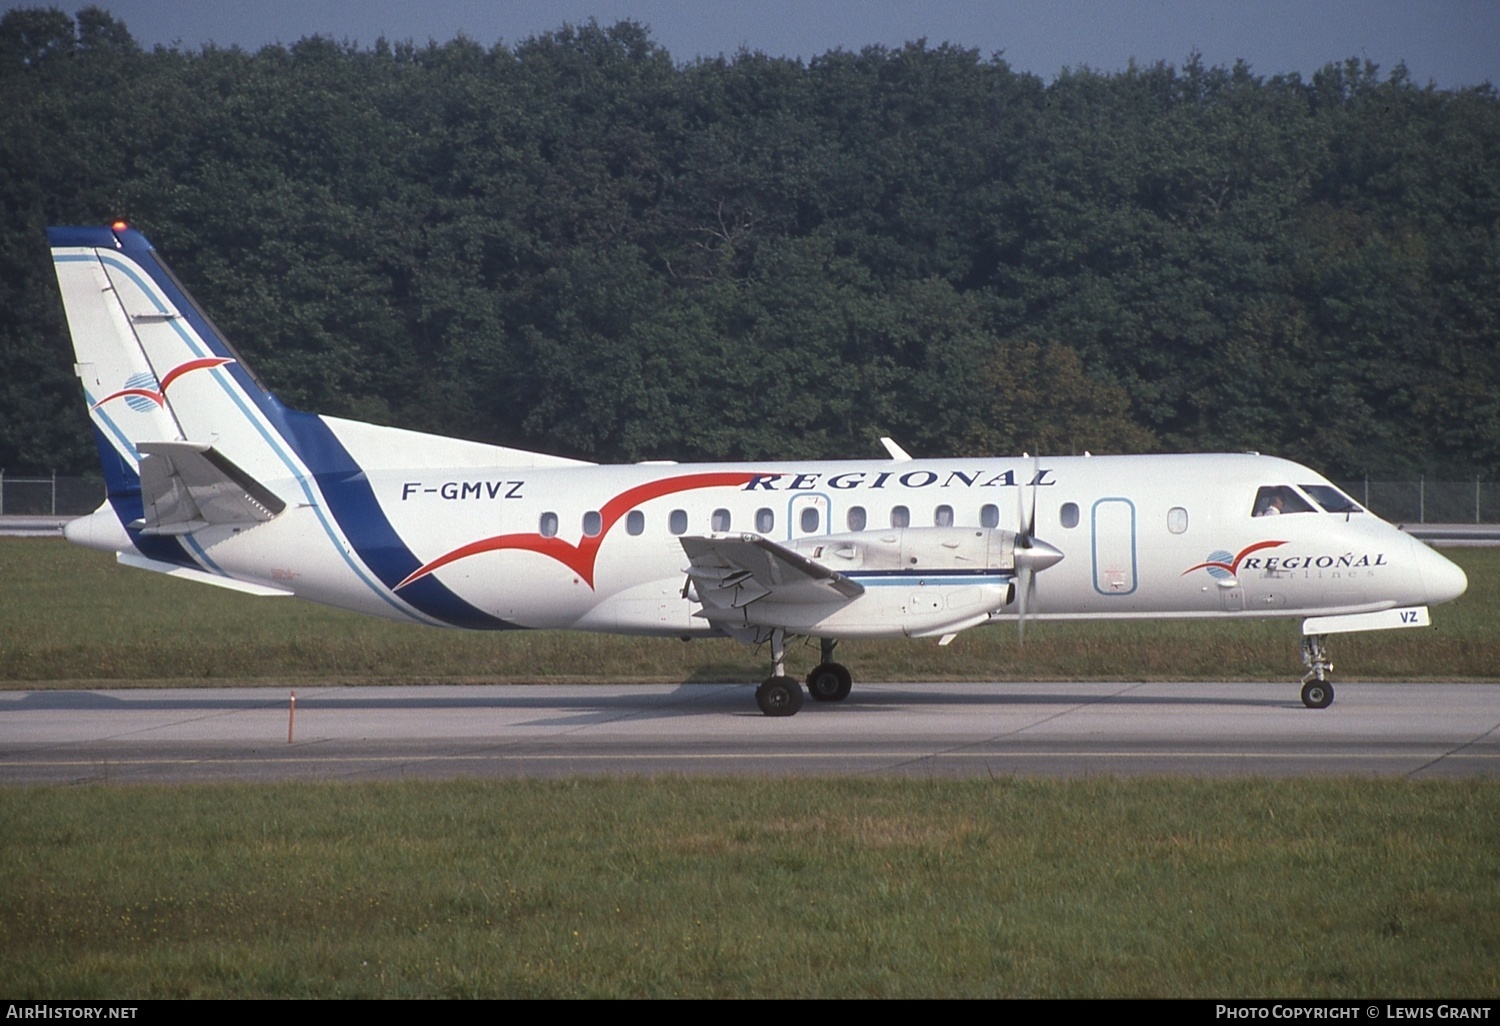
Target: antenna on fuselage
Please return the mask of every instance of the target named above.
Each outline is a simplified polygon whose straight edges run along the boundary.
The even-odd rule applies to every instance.
[[[913,460],[913,457],[903,448],[891,438],[882,436],[879,441],[887,451],[893,461],[900,462],[908,462]]]

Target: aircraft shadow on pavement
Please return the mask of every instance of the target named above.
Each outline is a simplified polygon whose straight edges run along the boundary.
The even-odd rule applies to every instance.
[[[323,689],[309,688],[297,698],[298,711],[360,710],[547,709],[594,713],[670,716],[725,712],[761,716],[752,699],[752,684],[684,683],[665,693],[647,685],[621,692],[594,685],[508,685],[502,691],[479,694],[383,695],[379,694],[317,693]],[[806,702],[802,711],[822,714],[890,712],[914,706],[1010,707],[1023,706],[1085,706],[1089,705],[1231,707],[1301,707],[1294,694],[1284,693],[1271,683],[1264,698],[1236,694],[1152,695],[1135,693],[1129,683],[1110,693],[1036,691],[1033,685],[995,684],[977,692],[972,685],[929,684],[858,686],[847,700],[837,703]],[[33,691],[11,701],[0,700],[0,710],[157,711],[250,711],[288,708],[291,687],[284,693],[266,688],[264,694],[228,696],[194,689],[140,695],[94,691]],[[558,686],[573,689],[568,695],[555,693]]]

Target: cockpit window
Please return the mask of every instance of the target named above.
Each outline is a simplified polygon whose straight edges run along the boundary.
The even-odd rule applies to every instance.
[[[1346,513],[1363,512],[1363,508],[1338,489],[1330,485],[1319,485],[1305,484],[1300,487],[1328,512],[1342,514]]]
[[[1285,514],[1314,512],[1313,507],[1290,487],[1282,486],[1263,486],[1258,490],[1253,508],[1253,515],[1257,517]]]

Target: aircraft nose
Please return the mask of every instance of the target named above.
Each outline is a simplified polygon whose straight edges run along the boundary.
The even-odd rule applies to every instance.
[[[1413,546],[1416,551],[1418,565],[1428,604],[1434,605],[1454,600],[1466,591],[1468,582],[1466,574],[1459,566],[1421,542],[1413,539]]]

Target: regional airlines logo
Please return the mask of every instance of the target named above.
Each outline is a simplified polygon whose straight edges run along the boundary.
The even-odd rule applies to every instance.
[[[212,368],[236,362],[230,358],[206,357],[188,361],[169,370],[159,383],[152,372],[143,372],[132,376],[125,381],[125,387],[101,398],[92,404],[91,410],[97,409],[104,404],[116,398],[123,398],[130,409],[143,413],[164,407],[166,403],[165,393],[172,383],[185,374],[193,371]]]
[[[1236,555],[1225,550],[1219,550],[1209,554],[1207,561],[1193,566],[1182,572],[1184,576],[1197,570],[1206,569],[1211,576],[1219,580],[1228,580],[1234,578],[1245,559],[1254,553],[1288,544],[1283,540],[1269,540],[1255,543],[1241,550]]]
[[[1241,569],[1257,571],[1267,575],[1279,575],[1297,571],[1313,572],[1330,571],[1335,577],[1345,573],[1351,576],[1374,575],[1375,568],[1389,566],[1385,552],[1372,553],[1348,551],[1338,555],[1324,554],[1281,554],[1263,557],[1253,554],[1289,544],[1280,540],[1267,540],[1248,546],[1235,555],[1223,550],[1209,554],[1208,560],[1188,568],[1183,575],[1205,568],[1212,577],[1221,580],[1232,580]]]
[[[577,545],[537,533],[500,535],[475,541],[450,551],[422,565],[395,586],[397,591],[455,561],[483,553],[510,549],[534,552],[557,561],[575,572],[590,588],[594,587],[595,564],[600,546],[614,525],[637,505],[649,500],[676,493],[711,487],[740,487],[758,476],[747,472],[715,472],[687,475],[648,483],[629,489],[610,500],[601,508],[600,530],[596,535],[583,537]]]

